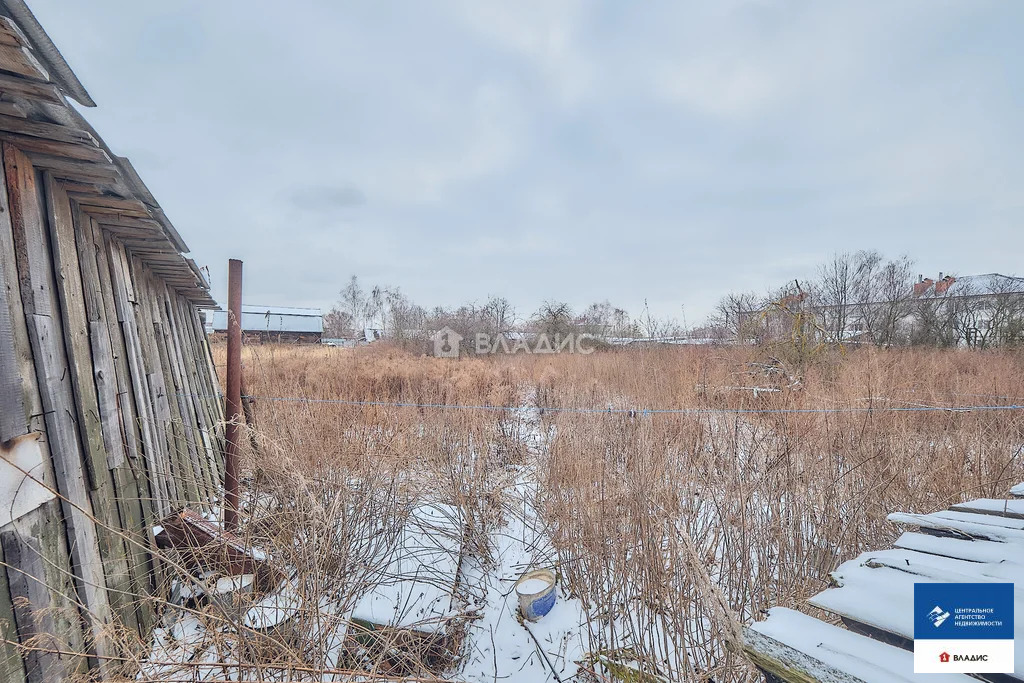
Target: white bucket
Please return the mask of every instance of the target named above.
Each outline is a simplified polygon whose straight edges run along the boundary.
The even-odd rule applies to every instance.
[[[516,582],[515,590],[518,597],[521,612],[527,620],[536,621],[548,613],[554,605],[556,598],[556,577],[552,571],[545,569],[539,569],[526,572]]]

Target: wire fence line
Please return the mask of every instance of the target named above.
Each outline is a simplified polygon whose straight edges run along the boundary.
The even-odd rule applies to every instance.
[[[683,408],[605,407],[571,407],[516,405],[481,405],[387,401],[367,401],[305,397],[281,397],[243,395],[242,399],[259,401],[375,407],[504,412],[519,412],[525,409],[536,409],[539,413],[628,415],[632,417],[652,415],[751,414],[824,414],[847,413],[922,412],[949,412],[956,413],[990,411],[1024,411],[1024,405],[1018,404],[1003,405],[909,406],[882,406],[815,408],[717,408],[705,407]],[[178,393],[178,395],[199,398],[223,398],[223,394],[209,395]],[[893,400],[885,397],[877,397],[876,400]]]

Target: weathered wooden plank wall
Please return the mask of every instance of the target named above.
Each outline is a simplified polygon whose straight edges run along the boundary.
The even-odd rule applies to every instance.
[[[206,339],[194,302],[153,269],[143,240],[129,239],[125,221],[146,222],[129,209],[109,208],[112,198],[82,193],[52,163],[42,168],[10,139],[3,143],[0,192],[0,443],[29,432],[42,433],[43,469],[35,475],[59,496],[0,528],[0,679],[7,681],[57,681],[90,666],[102,678],[112,675],[107,658],[146,647],[164,585],[152,534],[154,521],[183,505],[212,510],[220,496],[223,414],[219,402],[210,398],[219,392]],[[22,651],[13,642],[45,647]]]

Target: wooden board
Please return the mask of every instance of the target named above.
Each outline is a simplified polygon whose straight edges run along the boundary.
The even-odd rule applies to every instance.
[[[74,143],[60,142],[42,138],[5,132],[0,134],[0,138],[11,143],[22,151],[55,157],[104,164],[110,164],[110,156],[100,147]]]
[[[43,101],[63,105],[65,101],[56,86],[51,83],[42,83],[28,80],[12,75],[0,73],[0,93],[12,96]]]
[[[1009,543],[1017,545],[1024,544],[1024,530],[991,524],[987,522],[979,522],[969,517],[965,519],[962,516],[970,513],[951,513],[922,515],[903,513],[894,513],[888,516],[889,521],[906,526],[914,526],[943,534],[958,536],[969,539],[978,539]],[[985,516],[991,519],[999,519],[991,516]]]
[[[22,296],[38,387],[44,412],[45,430],[62,505],[68,536],[73,539],[70,556],[78,593],[87,609],[86,618],[91,635],[90,643],[100,657],[114,655],[109,638],[110,612],[96,526],[92,520],[93,510],[75,417],[77,412],[67,358],[63,342],[63,331],[49,257],[49,248],[34,169],[23,154],[4,143],[4,166],[11,211],[14,242],[19,248],[18,270],[22,288]],[[109,667],[104,659],[95,663],[102,676]]]
[[[60,519],[60,505],[51,503],[17,521],[8,531],[7,542],[9,549],[7,574],[12,591],[11,596],[24,601],[24,617],[16,624],[18,632],[24,642],[35,633],[36,623],[26,620],[31,613],[64,614],[77,611],[77,597],[69,581],[70,565],[64,527],[54,521]],[[0,422],[0,439],[5,440],[32,431],[45,431],[44,410],[36,382],[36,374],[21,295],[21,272],[18,267],[19,260],[27,260],[25,239],[15,237],[5,175],[0,174],[0,287],[4,290],[14,349],[12,367],[10,354],[2,354],[6,360],[0,370],[8,378],[3,384],[19,383],[23,414],[7,414]],[[52,659],[66,659],[51,653],[34,652],[31,656],[31,665],[26,672],[29,681],[45,681],[47,671],[56,666],[78,669],[85,666],[85,658],[78,658],[77,663],[53,663]],[[74,627],[62,633],[68,651],[83,652],[82,633],[76,622]],[[48,443],[40,443],[44,453],[43,481],[52,488],[57,486]],[[25,576],[45,576],[44,582],[31,586],[20,580]],[[20,227],[24,220],[19,216],[17,222]]]
[[[149,373],[139,338],[139,333],[134,310],[134,290],[127,267],[123,246],[109,236],[104,237],[105,253],[108,263],[114,300],[125,343],[128,373],[132,383],[139,425],[145,456],[145,462],[152,495],[152,510],[154,518],[161,518],[171,513],[176,497],[176,489],[167,459],[166,441],[162,436],[150,386]]]
[[[0,115],[0,130],[27,136],[74,144],[82,144],[97,147],[98,143],[91,133],[84,130],[50,123],[31,121],[22,118]]]
[[[14,267],[12,253],[9,265],[3,245],[5,241],[0,238],[0,442],[6,443],[24,433],[26,418],[22,394],[18,360],[15,348],[14,330],[9,299],[6,270]],[[17,629],[8,581],[6,560],[0,542],[0,601],[0,637],[3,641],[0,645],[0,679],[21,683],[25,680],[25,671],[21,656],[14,644],[17,640]],[[17,476],[0,474],[0,487],[9,486],[17,481]],[[37,446],[41,468],[45,461],[41,450]],[[4,195],[3,203],[6,207],[6,190],[0,183],[0,191]],[[0,226],[0,234],[9,233],[9,227]],[[8,516],[14,519],[22,515],[11,512]],[[13,494],[18,495],[20,490],[16,488]],[[18,295],[15,287],[13,294]]]
[[[997,563],[1005,561],[1007,548],[1004,543],[981,540],[974,540],[914,532],[904,532],[895,543],[895,547],[931,554],[940,555],[945,557],[983,563]]]
[[[0,531],[0,637],[3,641],[0,645],[0,679],[14,683],[24,683],[26,679],[25,664],[21,655],[14,643],[18,642],[18,635],[14,608],[7,576],[7,561],[3,550],[2,531]]]
[[[37,168],[49,170],[55,177],[86,183],[116,183],[120,179],[117,170],[113,165],[73,159],[69,159],[65,157],[29,152],[28,155],[33,165]]]
[[[990,515],[1002,516],[1019,519],[1024,519],[1024,500],[982,499],[978,499],[951,506],[951,510],[956,511]]]
[[[93,217],[102,222],[104,217],[119,218],[131,218],[153,220],[150,212],[146,205],[135,199],[127,199],[105,196],[74,195],[73,198],[77,200]],[[161,230],[158,222],[152,221]]]
[[[913,653],[893,647],[789,609],[776,607],[771,609],[767,620],[755,623],[744,631],[744,652],[763,670],[770,672],[780,680],[795,683],[848,683],[852,682],[875,683],[913,683],[921,679],[913,673]],[[968,683],[974,679],[962,674],[932,674],[927,679],[939,683]]]
[[[22,384],[19,372],[19,364],[15,347],[14,328],[7,284],[10,281],[5,271],[14,267],[12,253],[10,265],[6,265],[6,254],[0,254],[5,258],[0,258],[0,435],[5,434],[9,437],[24,433],[25,421],[24,399],[22,393]],[[17,288],[11,291],[16,296]],[[5,231],[5,227],[0,227],[0,231]]]
[[[26,117],[26,106],[19,103],[5,100],[0,100],[0,114],[24,118]]]
[[[123,515],[131,538],[141,541],[147,549],[156,549],[152,531],[156,516],[154,509],[157,483],[149,480],[147,464],[150,453],[145,443],[150,427],[139,418],[139,404],[136,395],[136,379],[131,373],[128,357],[129,353],[115,300],[115,290],[108,261],[107,243],[98,227],[88,215],[79,214],[78,228],[91,239],[90,251],[94,251],[98,278],[95,283],[102,300],[102,319],[107,333],[93,329],[97,338],[106,337],[111,345],[116,386],[116,409],[127,459],[113,471],[121,493],[120,503],[129,510]],[[155,617],[153,605],[147,598],[155,589],[155,583],[161,570],[159,562],[151,552],[144,552],[135,544],[132,551],[136,554],[133,576],[139,588],[138,616],[141,632],[147,633]],[[91,326],[95,329],[101,323],[93,322]]]
[[[96,528],[104,574],[109,590],[109,602],[123,625],[135,631],[138,627],[133,608],[130,604],[131,583],[128,566],[128,550],[120,533],[123,526],[117,505],[114,484],[100,420],[100,411],[94,376],[94,362],[89,336],[89,327],[70,200],[63,189],[50,175],[46,173],[45,184],[50,232],[50,241],[60,305],[65,351],[67,355],[77,421],[83,453],[91,487],[92,508],[102,524]]]
[[[30,44],[28,39],[18,25],[8,17],[4,16],[0,18],[0,44],[15,46],[27,46]]]
[[[893,549],[864,553],[855,560],[851,561],[869,567],[887,567],[910,574],[933,578],[954,575],[968,577],[973,581],[1002,581],[1019,582],[1024,586],[1024,565],[1006,558],[1005,552],[1000,560],[991,562],[981,562],[954,557],[926,553],[904,548]],[[941,539],[956,542],[956,539]]]
[[[29,49],[0,42],[0,70],[5,71],[45,83],[49,81],[50,77],[44,66],[35,57]]]
[[[54,501],[20,518],[0,531],[0,545],[4,559],[14,569],[6,572],[19,642],[35,643],[39,649],[28,651],[24,659],[24,668],[27,681],[43,683],[68,679],[73,673],[83,671],[88,665],[87,658],[42,651],[47,648],[67,652],[84,652],[78,597],[70,579],[71,572],[59,544],[66,541],[60,521],[60,504]],[[52,560],[62,558],[63,564],[51,564]]]

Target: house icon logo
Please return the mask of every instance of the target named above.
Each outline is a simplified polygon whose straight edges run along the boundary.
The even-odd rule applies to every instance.
[[[941,663],[947,663],[950,661],[950,657],[949,653],[945,652],[943,652],[939,655],[939,659]]]
[[[435,334],[433,338],[434,348],[434,356],[446,358],[459,358],[459,345],[463,337],[449,327],[445,326]]]

